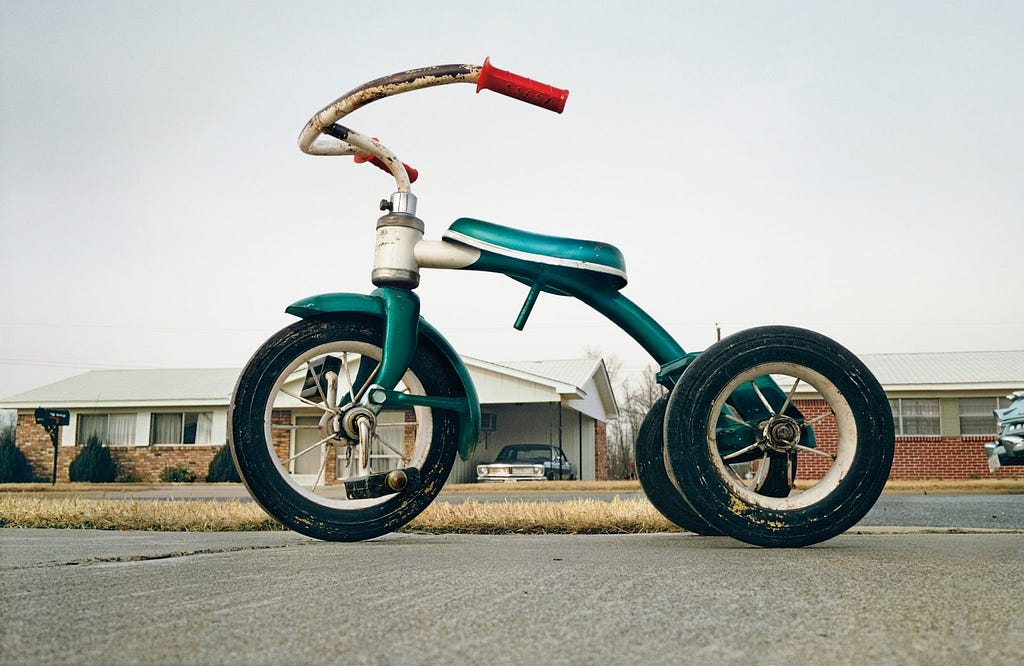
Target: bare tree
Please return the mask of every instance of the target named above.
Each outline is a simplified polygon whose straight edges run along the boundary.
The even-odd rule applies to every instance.
[[[603,356],[600,350],[588,347],[585,352],[589,358],[603,358],[617,398],[619,412],[618,417],[607,422],[607,438],[609,473],[609,479],[624,479],[635,478],[635,466],[634,453],[636,436],[645,417],[654,403],[665,394],[665,389],[658,384],[656,378],[656,369],[652,366],[645,367],[638,376],[631,378],[624,375],[621,360],[614,356]]]

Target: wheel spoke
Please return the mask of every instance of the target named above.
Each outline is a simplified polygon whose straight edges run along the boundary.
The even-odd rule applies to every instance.
[[[404,454],[378,435],[374,433],[373,437],[379,444],[393,452],[402,460],[403,464],[407,463],[407,459]]]
[[[756,383],[756,380],[750,382],[753,389],[763,404],[771,415],[774,416],[777,414],[772,407]]]
[[[316,479],[314,481],[311,491],[315,493],[321,479],[324,475],[328,458],[325,451],[321,453],[322,458],[319,470],[318,471]]]
[[[835,416],[834,411],[830,410],[829,411],[811,419],[804,422],[804,426],[813,426],[818,423],[830,416]]]
[[[360,358],[360,366],[356,376],[357,382],[365,371],[364,363],[368,361],[375,364],[373,369],[361,384],[358,390],[352,398],[354,403],[361,399],[367,388],[372,385],[379,371],[381,364],[365,356]]]
[[[303,450],[282,461],[285,464],[290,463],[297,458],[307,453],[313,449],[322,445],[328,442],[333,436],[333,435],[319,441],[315,443]]]
[[[307,399],[293,393],[282,388],[280,392],[309,406],[319,409],[324,412],[333,413],[335,410],[320,403],[315,403]]]
[[[790,390],[782,407],[779,411],[780,414],[784,414],[789,407],[792,402],[795,392],[801,381],[799,378],[795,378],[794,383]]]
[[[748,485],[749,488],[756,490],[760,488],[763,484],[771,463],[770,462],[768,453],[766,452],[762,458],[753,478]]]
[[[753,430],[759,430],[742,419],[731,405],[726,404],[722,414],[725,418],[733,422]]]
[[[727,462],[753,450],[759,448],[759,443],[755,441],[755,443],[722,457],[722,462]]]
[[[797,444],[796,447],[797,449],[808,452],[808,453],[827,458],[831,460],[836,460],[836,455],[814,448],[808,447],[803,445]]]
[[[354,393],[354,388],[350,372],[350,368],[348,360],[348,353],[347,351],[343,353],[342,360],[342,366],[344,370],[349,395],[353,406],[356,402],[356,397]]]
[[[323,404],[328,407],[333,407],[328,404],[327,398],[324,394],[321,385],[321,377],[317,375],[316,371],[313,366],[307,361],[306,363],[307,369],[313,377],[316,388]]]

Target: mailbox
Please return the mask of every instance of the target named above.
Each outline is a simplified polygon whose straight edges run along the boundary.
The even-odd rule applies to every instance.
[[[56,427],[67,426],[70,421],[70,414],[68,410],[62,409],[49,409],[40,407],[35,410],[35,423],[47,427]]]
[[[64,409],[49,409],[42,407],[38,407],[34,413],[36,424],[41,425],[47,432],[50,436],[54,451],[52,484],[55,485],[57,478],[57,462],[59,450],[59,428],[70,424],[70,414],[68,410]]]

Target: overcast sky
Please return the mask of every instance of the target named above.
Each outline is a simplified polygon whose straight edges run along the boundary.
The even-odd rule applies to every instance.
[[[406,95],[359,110],[346,123],[381,140],[422,173],[415,189],[429,237],[437,238],[455,217],[470,216],[538,232],[606,240],[624,250],[630,281],[625,293],[663,323],[688,351],[712,344],[718,322],[726,334],[753,325],[787,323],[817,329],[859,353],[1024,349],[1021,289],[1024,227],[1024,3],[1020,2],[402,2],[0,1],[0,396],[7,396],[94,368],[240,367],[264,339],[291,320],[283,307],[311,293],[368,290],[377,201],[393,190],[385,174],[347,158],[309,157],[296,149],[296,135],[312,113],[356,84],[400,70],[441,63],[492,63],[571,90],[565,114],[557,116],[463,84]],[[636,370],[646,362],[641,349],[600,317],[568,299],[543,295],[524,333],[511,329],[527,288],[498,275],[432,271],[422,277],[423,312],[463,354],[492,361],[571,358],[597,347]]]

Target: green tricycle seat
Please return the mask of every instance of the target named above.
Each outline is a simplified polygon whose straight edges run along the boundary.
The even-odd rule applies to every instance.
[[[624,258],[620,250],[608,243],[551,236],[524,231],[470,218],[459,218],[453,222],[442,236],[445,240],[464,244],[480,250],[523,261],[590,272],[597,278],[608,282],[616,289],[620,289],[627,284]]]

